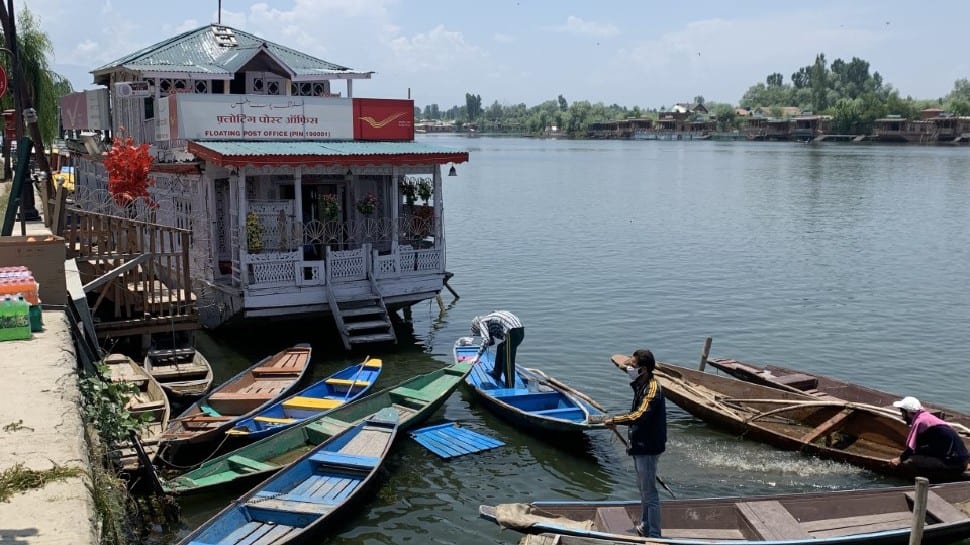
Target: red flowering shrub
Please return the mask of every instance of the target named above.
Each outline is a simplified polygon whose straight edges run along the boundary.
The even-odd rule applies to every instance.
[[[140,197],[153,208],[158,206],[150,196],[148,189],[155,181],[149,177],[149,172],[153,159],[149,154],[149,144],[134,146],[132,137],[125,137],[122,133],[114,139],[111,150],[105,153],[103,162],[108,174],[108,189],[113,198],[119,205],[126,206]]]

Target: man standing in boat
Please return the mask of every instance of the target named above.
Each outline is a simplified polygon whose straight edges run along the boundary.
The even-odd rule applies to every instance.
[[[890,463],[895,466],[906,462],[922,469],[950,471],[960,473],[967,470],[970,454],[963,440],[955,430],[946,422],[925,410],[917,398],[911,396],[907,396],[900,400],[893,402],[893,406],[899,409],[905,421],[910,427],[904,451]]]
[[[605,425],[614,429],[616,425],[629,425],[629,443],[628,452],[633,458],[638,477],[638,483],[641,494],[641,520],[635,527],[640,536],[661,538],[661,526],[659,493],[657,489],[657,467],[660,455],[665,451],[667,434],[665,400],[661,386],[653,376],[656,363],[654,356],[650,350],[642,349],[636,351],[627,363],[626,369],[632,380],[631,384],[634,394],[631,412],[611,417],[592,417],[589,422],[601,418]]]
[[[505,374],[505,387],[510,388],[514,387],[516,350],[524,338],[524,327],[521,321],[512,313],[504,310],[497,310],[487,315],[475,317],[471,324],[471,334],[481,336],[482,342],[472,363],[477,364],[480,358],[488,347],[498,342],[494,365],[490,374],[497,384]]]

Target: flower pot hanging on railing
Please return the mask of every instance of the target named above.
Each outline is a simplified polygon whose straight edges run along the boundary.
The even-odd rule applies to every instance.
[[[364,197],[357,201],[355,206],[358,212],[364,215],[371,215],[376,211],[378,203],[377,196],[370,192],[369,191]]]
[[[332,194],[324,194],[318,199],[319,213],[321,218],[325,221],[333,221],[338,218],[340,211],[340,206],[336,195]]]

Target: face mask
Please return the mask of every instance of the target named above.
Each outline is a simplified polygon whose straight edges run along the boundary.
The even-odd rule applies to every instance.
[[[639,376],[640,372],[639,368],[631,366],[626,368],[626,371],[628,375],[631,380],[636,380]]]

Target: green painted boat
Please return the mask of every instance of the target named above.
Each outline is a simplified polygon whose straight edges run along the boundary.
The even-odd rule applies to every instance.
[[[299,458],[334,435],[357,424],[382,409],[392,407],[397,410],[401,432],[413,427],[430,417],[462,383],[473,367],[467,362],[459,363],[410,379],[307,420],[298,425],[205,462],[197,468],[162,484],[165,491],[172,494],[194,494],[233,484],[251,483],[265,478]]]

